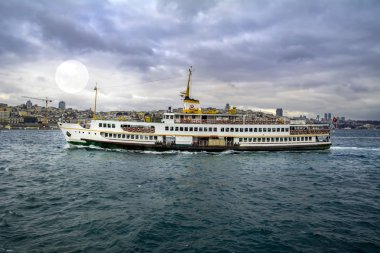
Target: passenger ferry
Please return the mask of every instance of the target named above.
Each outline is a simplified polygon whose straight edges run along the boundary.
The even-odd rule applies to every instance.
[[[88,127],[83,127],[77,124],[58,122],[59,127],[63,133],[67,142],[71,144],[88,145],[94,145],[106,148],[122,148],[134,150],[155,150],[159,151],[174,150],[199,151],[224,151],[228,150],[247,151],[263,151],[308,150],[328,149],[331,145],[330,124],[306,124],[306,121],[294,121],[284,118],[274,118],[255,117],[251,115],[241,115],[236,113],[236,108],[232,108],[226,113],[221,114],[214,111],[203,112],[199,101],[190,97],[190,83],[192,72],[190,68],[186,91],[182,93],[184,106],[181,112],[175,113],[170,110],[163,114],[161,122],[152,122],[148,120],[144,122],[111,120],[101,120],[96,118],[96,103],[97,89],[95,95],[95,107],[94,118]]]

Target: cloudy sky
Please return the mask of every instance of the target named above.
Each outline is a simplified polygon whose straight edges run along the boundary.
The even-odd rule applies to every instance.
[[[168,106],[180,107],[182,103],[178,93],[185,89],[188,67],[192,65],[194,70],[192,96],[200,100],[203,107],[223,107],[227,102],[241,108],[254,108],[264,110],[282,107],[288,115],[304,114],[313,116],[327,112],[353,119],[380,119],[380,1],[352,0],[303,1],[277,0],[225,1],[190,0],[124,1],[41,1],[1,0],[0,5],[0,102],[15,105],[26,102],[22,96],[42,97],[49,96],[57,101],[64,100],[69,107],[84,109],[92,107],[94,83],[99,83],[99,110],[133,110],[164,109]],[[87,67],[89,74],[89,83],[83,91],[75,94],[64,93],[55,83],[55,73],[58,65],[67,60],[78,60]]]

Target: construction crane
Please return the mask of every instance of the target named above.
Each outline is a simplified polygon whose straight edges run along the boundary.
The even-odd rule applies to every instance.
[[[53,100],[48,98],[48,97],[43,98],[39,98],[24,96],[22,96],[22,97],[35,100],[44,101],[45,103],[45,116],[44,123],[47,127],[48,125],[48,103],[54,102],[53,101]]]

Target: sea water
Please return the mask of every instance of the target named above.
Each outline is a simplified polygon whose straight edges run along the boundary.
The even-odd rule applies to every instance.
[[[380,131],[352,130],[337,130],[333,134],[331,150],[300,152],[226,152],[222,153],[190,152],[147,152],[78,147],[69,147],[60,131],[13,131],[0,131],[0,252],[203,252],[380,252]]]

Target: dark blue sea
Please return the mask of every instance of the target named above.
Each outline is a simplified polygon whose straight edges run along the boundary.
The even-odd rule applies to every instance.
[[[0,252],[380,252],[380,131],[352,130],[341,130],[333,133],[333,146],[330,150],[305,152],[227,152],[223,153],[157,152],[139,152],[78,147],[68,147],[60,131],[0,131]]]

